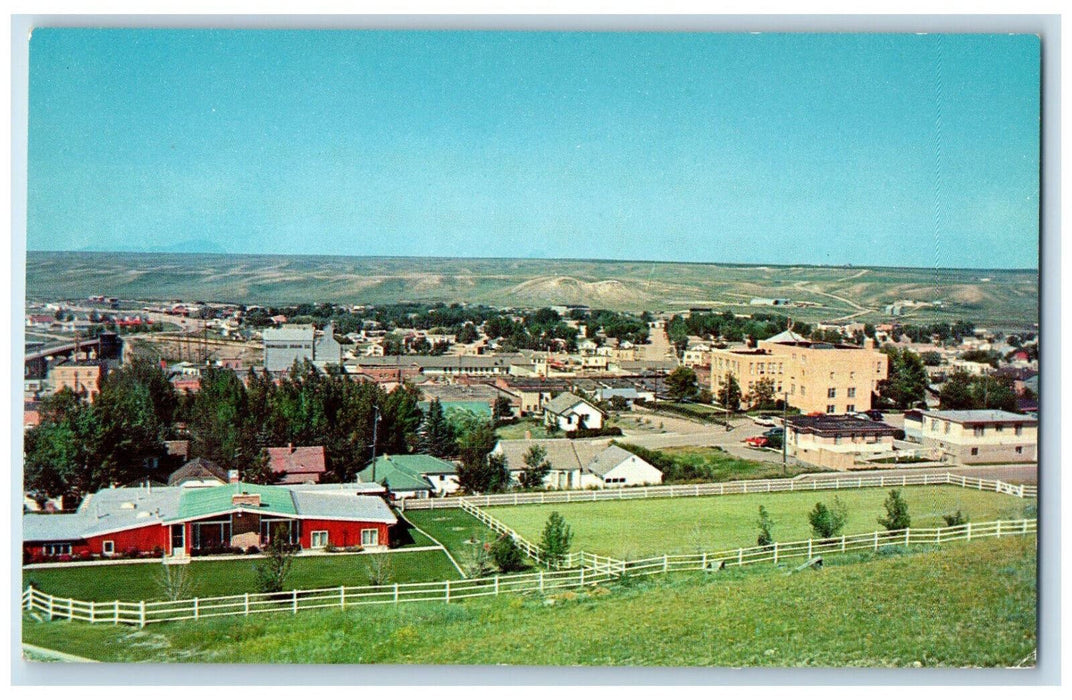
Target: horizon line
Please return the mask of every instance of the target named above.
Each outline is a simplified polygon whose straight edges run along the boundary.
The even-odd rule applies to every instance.
[[[551,257],[510,257],[473,255],[465,256],[421,255],[402,255],[334,254],[318,253],[222,252],[200,251],[190,252],[170,251],[122,250],[43,250],[26,248],[26,254],[127,255],[183,256],[311,258],[400,259],[425,260],[452,260],[576,262],[607,264],[645,264],[787,268],[802,267],[835,269],[840,268],[863,269],[950,271],[969,271],[1030,272],[1039,273],[1039,267],[965,267],[919,266],[843,263],[765,263],[638,259]]]

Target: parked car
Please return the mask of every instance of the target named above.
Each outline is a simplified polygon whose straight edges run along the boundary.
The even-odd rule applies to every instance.
[[[769,441],[767,437],[763,436],[754,436],[745,439],[745,443],[750,447],[759,448],[763,447],[767,445]]]
[[[765,427],[772,427],[776,425],[775,419],[765,416],[757,416],[752,419],[757,425]]]
[[[784,427],[776,427],[771,429],[764,432],[763,436],[768,438],[779,438],[783,437],[784,433]]]
[[[878,422],[882,422],[884,419],[883,415],[880,410],[874,409],[869,409],[871,410],[864,411],[857,414],[860,417],[865,417],[873,421]]]

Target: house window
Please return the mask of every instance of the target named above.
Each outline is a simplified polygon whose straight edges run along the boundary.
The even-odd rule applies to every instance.
[[[977,447],[973,447],[972,449],[971,447],[971,455],[973,456],[977,456],[978,454],[978,449]]]
[[[361,532],[361,543],[363,547],[378,546],[378,540],[379,530],[374,528],[369,529],[363,529]]]
[[[855,412],[855,405],[853,404],[848,404],[846,407],[846,412],[849,413]]]
[[[836,388],[830,387],[832,388],[828,388],[828,398],[836,398]]]
[[[855,398],[856,396],[856,388],[854,387],[850,387],[847,391],[847,397],[850,398]]]
[[[983,426],[976,426],[973,431],[975,437],[980,437],[984,435],[985,429]]]
[[[850,380],[855,379],[855,373],[854,371],[850,371],[849,376]]]
[[[44,553],[51,556],[58,555],[70,555],[72,551],[71,543],[56,543],[54,544],[46,544],[44,547]]]
[[[1000,425],[996,425],[995,427],[994,425],[995,432],[999,432],[997,433],[1003,432],[1004,426]]]
[[[803,384],[801,387],[800,395],[802,396],[806,395],[806,388]]]
[[[944,425],[944,431],[947,435],[950,431],[950,423],[946,422]]]
[[[102,554],[109,556],[114,554],[114,541],[107,540],[102,542]]]
[[[828,414],[832,414],[836,412],[836,406],[834,405],[827,405],[826,412]]]
[[[1022,435],[1023,427],[1024,426],[1017,424],[1014,429],[1015,435],[1019,436]]]
[[[311,548],[325,548],[328,544],[328,531],[313,531],[311,534]]]
[[[1019,455],[1023,453],[1023,447],[1021,446],[1016,446],[1015,449],[1015,453]]]

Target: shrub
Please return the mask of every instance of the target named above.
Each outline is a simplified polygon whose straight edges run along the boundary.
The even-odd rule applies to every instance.
[[[492,545],[491,552],[492,559],[501,572],[506,573],[520,571],[524,569],[524,557],[522,552],[512,537],[508,536],[502,536]]]
[[[555,511],[550,514],[543,531],[540,546],[546,562],[549,567],[554,568],[561,565],[569,551],[573,536],[571,530],[559,512]]]
[[[256,546],[249,546],[245,551],[245,555],[255,555],[261,552],[260,548]]]
[[[279,527],[265,550],[267,557],[254,565],[260,591],[266,593],[282,592],[292,564],[294,553],[294,547],[285,542],[285,532]]]
[[[759,534],[757,538],[757,545],[763,547],[770,546],[774,541],[771,533],[771,529],[774,524],[764,506],[760,504],[759,509],[759,520],[756,522],[759,529]]]
[[[943,515],[942,517],[947,526],[956,526],[966,524],[969,520],[968,516],[962,513],[959,508],[955,513]]]
[[[908,506],[899,489],[892,489],[884,503],[887,514],[885,518],[879,518],[877,522],[888,530],[902,530],[910,527],[911,520],[908,510]]]
[[[378,552],[367,555],[366,569],[369,584],[375,586],[385,584],[389,582],[393,574],[392,565],[392,561],[389,554],[385,552]]]
[[[832,506],[828,508],[823,502],[818,502],[808,516],[809,523],[815,536],[824,539],[834,537],[840,534],[847,518],[847,510],[843,502],[835,496]]]

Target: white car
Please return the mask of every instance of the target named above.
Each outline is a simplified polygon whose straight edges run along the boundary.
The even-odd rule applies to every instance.
[[[752,419],[757,425],[765,427],[775,427],[778,423],[774,419],[769,417],[756,416]]]

